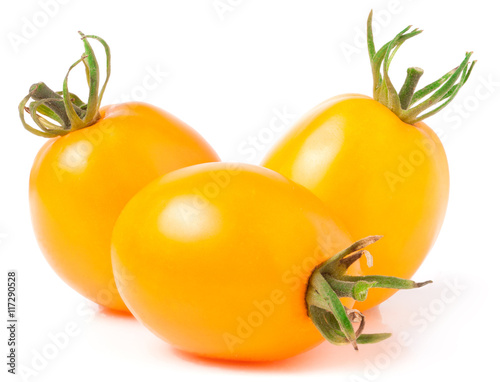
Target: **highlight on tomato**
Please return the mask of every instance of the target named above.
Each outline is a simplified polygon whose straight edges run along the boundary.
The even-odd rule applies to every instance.
[[[378,240],[379,236],[370,236],[354,243],[344,226],[332,216],[324,204],[308,190],[277,173],[259,166],[218,162],[193,166],[172,172],[152,182],[133,197],[118,218],[112,236],[112,263],[121,296],[134,316],[155,334],[175,347],[201,356],[231,360],[268,361],[290,357],[312,348],[326,339],[335,345],[350,344],[357,349],[358,344],[374,343],[389,337],[389,333],[363,334],[364,316],[352,307],[355,301],[364,301],[370,288],[411,289],[427,284],[391,277],[361,275],[358,260],[364,255],[371,264],[371,256],[365,248]]]
[[[362,237],[375,233],[385,236],[383,240],[373,245],[371,251],[377,260],[372,268],[362,265],[363,275],[388,274],[409,279],[417,270],[435,242],[443,222],[447,206],[449,190],[449,173],[446,155],[438,136],[422,121],[437,113],[450,103],[468,79],[475,62],[468,63],[472,53],[468,52],[460,65],[436,81],[416,91],[423,69],[410,67],[401,89],[397,91],[388,74],[390,65],[395,53],[405,41],[419,34],[420,30],[407,27],[377,51],[374,44],[372,29],[372,13],[370,13],[367,25],[368,50],[373,74],[373,98],[364,95],[352,94],[339,95],[322,103],[303,116],[287,134],[270,152],[263,162],[263,166],[275,170],[312,191],[332,210],[333,215],[345,223],[347,230],[354,237]],[[374,290],[365,302],[354,304],[357,309],[364,310],[377,305],[392,295],[395,290]]]
[[[135,102],[99,107],[110,75],[110,49],[104,40],[96,36],[85,35],[80,32],[85,48],[85,54],[71,66],[64,80],[62,92],[55,92],[42,82],[33,85],[19,107],[20,117],[24,127],[33,134],[49,139],[36,156],[31,173],[29,187],[29,197],[33,227],[40,247],[50,265],[65,282],[88,299],[113,309],[127,310],[117,291],[111,266],[110,251],[112,229],[119,214],[130,198],[146,184],[161,175],[186,166],[219,160],[218,156],[205,140],[194,130],[172,115],[152,105]],[[68,74],[79,63],[84,63],[89,87],[89,94],[87,103],[68,91]],[[103,45],[106,55],[106,78],[99,91],[100,74],[97,61],[89,40],[93,38]],[[30,115],[37,127],[32,127],[25,120],[25,113]]]

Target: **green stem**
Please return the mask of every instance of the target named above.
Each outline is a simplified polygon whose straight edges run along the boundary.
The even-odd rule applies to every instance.
[[[380,236],[371,236],[356,242],[344,250],[331,257],[315,269],[310,277],[306,295],[306,301],[310,318],[318,329],[327,340],[335,345],[350,344],[357,350],[359,344],[376,343],[391,335],[387,333],[366,335],[362,333],[364,326],[364,316],[358,311],[345,309],[339,298],[346,297],[351,298],[357,301],[364,301],[367,297],[370,288],[408,289],[419,288],[426,285],[432,281],[419,283],[401,278],[375,275],[365,276],[350,276],[345,274],[350,265],[364,255],[371,259],[371,255],[364,248],[380,239]],[[354,331],[352,322],[361,322],[357,331]]]
[[[38,110],[41,114],[54,119],[66,127],[70,127],[70,121],[66,113],[66,111],[62,96],[51,90],[44,82],[40,82],[31,86],[30,91],[31,98],[36,101],[44,101],[42,105],[39,106],[40,110]],[[76,113],[81,117],[85,115],[85,111],[79,107],[75,107]],[[30,105],[29,109],[32,109],[34,105]]]
[[[392,40],[386,44],[377,52],[375,48],[372,29],[372,12],[370,12],[367,23],[367,32],[368,50],[373,76],[373,98],[387,107],[392,111],[403,121],[411,125],[435,114],[448,105],[468,79],[476,61],[469,62],[472,52],[467,52],[465,58],[457,68],[451,71],[441,78],[420,90],[415,92],[418,82],[424,71],[419,68],[409,68],[406,79],[398,95],[388,74],[391,61],[399,48],[405,41],[422,32],[417,29],[410,31],[410,27],[405,28]],[[419,104],[415,104],[430,93],[430,96]],[[431,107],[435,108],[427,112]]]
[[[84,55],[70,67],[63,81],[63,91],[55,92],[42,82],[32,85],[29,93],[21,102],[19,106],[20,117],[23,125],[27,130],[37,135],[48,138],[64,135],[76,130],[87,127],[97,122],[100,118],[99,110],[103,95],[110,76],[110,70],[111,56],[109,47],[104,40],[96,36],[87,36],[80,32],[84,43],[85,51]],[[89,93],[87,103],[82,102],[79,97],[70,92],[68,86],[68,77],[72,69],[80,63],[85,64]],[[106,79],[100,91],[99,89],[99,68],[97,60],[92,48],[88,41],[89,38],[98,40],[103,45],[106,56]],[[38,128],[33,127],[26,122],[25,112],[29,113]],[[48,117],[57,123],[52,122],[44,117]]]
[[[423,69],[415,67],[410,67],[407,71],[407,76],[403,85],[399,93],[399,96],[402,109],[406,110],[410,104],[415,91],[417,86],[420,79],[423,74]]]

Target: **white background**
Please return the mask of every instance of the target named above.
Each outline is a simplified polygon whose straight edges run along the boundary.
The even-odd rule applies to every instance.
[[[500,263],[496,240],[499,230],[499,147],[500,55],[497,8],[492,1],[369,1],[222,0],[218,4],[228,4],[230,11],[218,14],[213,1],[76,1],[29,1],[6,2],[0,14],[2,60],[0,164],[1,290],[6,290],[6,269],[19,270],[19,363],[37,374],[24,380],[40,381],[135,380],[171,380],[199,378],[208,381],[283,380],[388,381],[465,380],[497,375],[499,334],[495,327],[499,314],[496,276]],[[447,217],[438,241],[414,279],[433,279],[436,283],[421,290],[397,294],[379,309],[368,312],[368,331],[389,330],[395,335],[382,344],[363,346],[358,353],[347,347],[335,347],[325,344],[307,353],[280,363],[255,365],[223,363],[197,359],[173,350],[128,316],[110,316],[68,288],[47,265],[34,240],[28,209],[27,191],[30,166],[43,140],[24,131],[17,115],[17,106],[31,84],[42,80],[59,91],[65,71],[84,51],[77,30],[103,37],[112,47],[113,73],[103,105],[135,98],[163,107],[194,127],[214,146],[223,159],[257,163],[282,132],[269,133],[269,124],[277,111],[295,115],[290,121],[329,97],[346,92],[371,93],[371,75],[363,39],[366,18],[371,7],[376,10],[375,24],[382,25],[375,37],[378,48],[410,23],[426,31],[402,47],[392,65],[393,81],[400,85],[409,65],[427,69],[421,83],[430,82],[460,63],[466,50],[472,50],[479,61],[469,81],[449,109],[427,121],[441,136],[449,158],[451,177],[451,195]],[[69,328],[74,336],[56,349],[53,338]],[[82,72],[75,71],[71,80],[72,89],[83,91]],[[142,84],[152,70],[169,73],[159,75],[147,91]],[[248,151],[250,137],[256,137],[261,148],[250,155]],[[0,337],[2,360],[7,349],[5,329]],[[0,374],[3,382],[7,367],[1,361]],[[5,292],[1,291],[1,308],[6,309]],[[18,45],[11,43],[16,36],[25,39]],[[45,352],[53,359],[40,360]],[[25,26],[34,22],[36,31]]]

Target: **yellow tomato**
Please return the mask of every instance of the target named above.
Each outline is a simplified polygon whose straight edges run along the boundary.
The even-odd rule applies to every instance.
[[[374,244],[370,251],[376,260],[370,269],[362,262],[362,274],[367,275],[382,274],[405,278],[411,277],[418,268],[435,241],[444,219],[449,194],[449,177],[447,160],[441,143],[435,133],[422,122],[412,125],[403,122],[388,108],[368,97],[359,95],[346,95],[333,98],[321,104],[300,120],[282,141],[270,152],[263,165],[280,173],[313,191],[332,211],[333,215],[342,221],[355,240],[372,234],[383,235],[384,239]],[[357,302],[355,307],[362,310],[378,304],[393,294],[396,290],[382,289],[372,289],[365,302]]]
[[[459,65],[436,81],[416,91],[418,82],[423,74],[423,69],[412,67],[408,69],[406,78],[400,90],[396,90],[388,74],[390,65],[395,53],[404,42],[423,31],[408,26],[377,51],[373,40],[372,25],[372,11],[367,22],[368,51],[373,75],[373,99],[364,95],[348,94],[335,97],[319,105],[302,118],[264,160],[263,165],[280,173],[313,191],[345,224],[354,239],[374,234],[383,235],[384,239],[374,245],[372,251],[376,261],[373,267],[362,266],[363,275],[385,274],[403,278],[411,277],[421,264],[437,238],[446,212],[449,190],[449,172],[446,156],[439,138],[422,120],[437,113],[451,102],[469,77],[475,62],[469,62],[472,52],[468,52]],[[373,290],[366,301],[356,303],[355,307],[362,310],[375,306],[392,295],[394,290]]]
[[[36,157],[30,176],[30,203],[33,226],[41,249],[49,263],[60,277],[82,295],[102,305],[115,309],[127,310],[116,290],[110,259],[111,234],[115,221],[128,200],[145,185],[159,176],[182,167],[205,162],[219,161],[218,157],[211,147],[193,130],[175,117],[153,106],[140,103],[130,103],[101,108],[101,119],[93,125],[50,140],[45,144]]]
[[[42,82],[32,85],[29,93],[19,104],[20,118],[25,128],[32,133],[49,139],[36,156],[30,176],[30,203],[33,227],[41,249],[50,264],[59,276],[77,291],[94,302],[113,309],[127,310],[117,291],[113,275],[110,256],[111,234],[116,219],[128,200],[147,183],[167,172],[191,165],[219,160],[218,156],[202,137],[180,120],[158,108],[144,103],[133,102],[99,108],[111,71],[110,66],[111,58],[110,49],[106,42],[98,36],[86,35],[80,32],[86,50],[81,59],[71,66],[64,80],[62,92],[54,92]],[[70,71],[81,61],[85,64],[89,94],[86,104],[69,91],[67,82]],[[99,66],[90,43],[90,38],[101,43],[106,54],[106,79],[99,90]],[[29,125],[24,117],[27,112],[38,127]]]
[[[340,224],[332,219],[323,204],[311,193],[280,175],[264,168],[250,165],[215,163],[194,166],[173,172],[153,182],[138,193],[127,205],[118,219],[113,233],[112,260],[121,295],[133,314],[154,333],[177,348],[204,356],[251,361],[282,359],[302,352],[320,343],[323,339],[308,316],[306,301],[306,291],[309,277],[316,266],[349,244],[350,238]],[[342,299],[345,306],[352,307],[352,299]]]

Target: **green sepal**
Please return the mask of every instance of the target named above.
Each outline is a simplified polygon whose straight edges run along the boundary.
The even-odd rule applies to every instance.
[[[439,112],[450,103],[467,81],[476,61],[469,62],[472,52],[467,52],[459,66],[420,90],[416,90],[418,82],[423,74],[423,70],[419,68],[409,68],[406,79],[398,94],[389,76],[389,67],[397,51],[405,41],[423,32],[417,29],[411,30],[411,25],[404,29],[378,51],[375,49],[372,26],[373,11],[370,11],[367,23],[367,43],[373,78],[373,98],[387,107],[392,111],[403,121],[410,124],[414,124]],[[429,95],[429,97],[422,101],[421,100]]]
[[[110,49],[106,42],[98,36],[88,35],[79,32],[83,40],[85,51],[81,58],[71,65],[64,79],[62,91],[55,92],[42,82],[32,85],[29,93],[21,102],[19,106],[19,113],[22,124],[27,130],[36,135],[48,138],[64,135],[76,130],[87,127],[97,122],[100,118],[99,110],[104,92],[108,83],[111,71],[111,58]],[[89,89],[88,102],[84,103],[79,97],[69,91],[68,86],[68,80],[71,70],[80,63],[84,63]],[[94,39],[100,42],[104,48],[106,56],[106,80],[99,91],[99,67],[96,57],[88,39]],[[29,113],[38,128],[33,127],[26,122],[25,113]]]
[[[365,320],[361,312],[345,308],[342,304],[340,298],[345,297],[351,298],[357,301],[364,301],[367,297],[370,288],[411,289],[423,287],[432,281],[418,283],[413,281],[395,277],[374,275],[360,276],[351,276],[346,274],[348,268],[364,255],[370,266],[373,260],[370,254],[365,248],[379,240],[382,236],[371,236],[360,240],[336,254],[318,266],[313,272],[309,280],[306,297],[309,316],[317,328],[328,341],[337,345],[350,344],[357,350],[359,344],[375,343],[385,339],[391,335],[387,333],[373,334],[363,334]],[[361,323],[355,332],[352,322]]]

